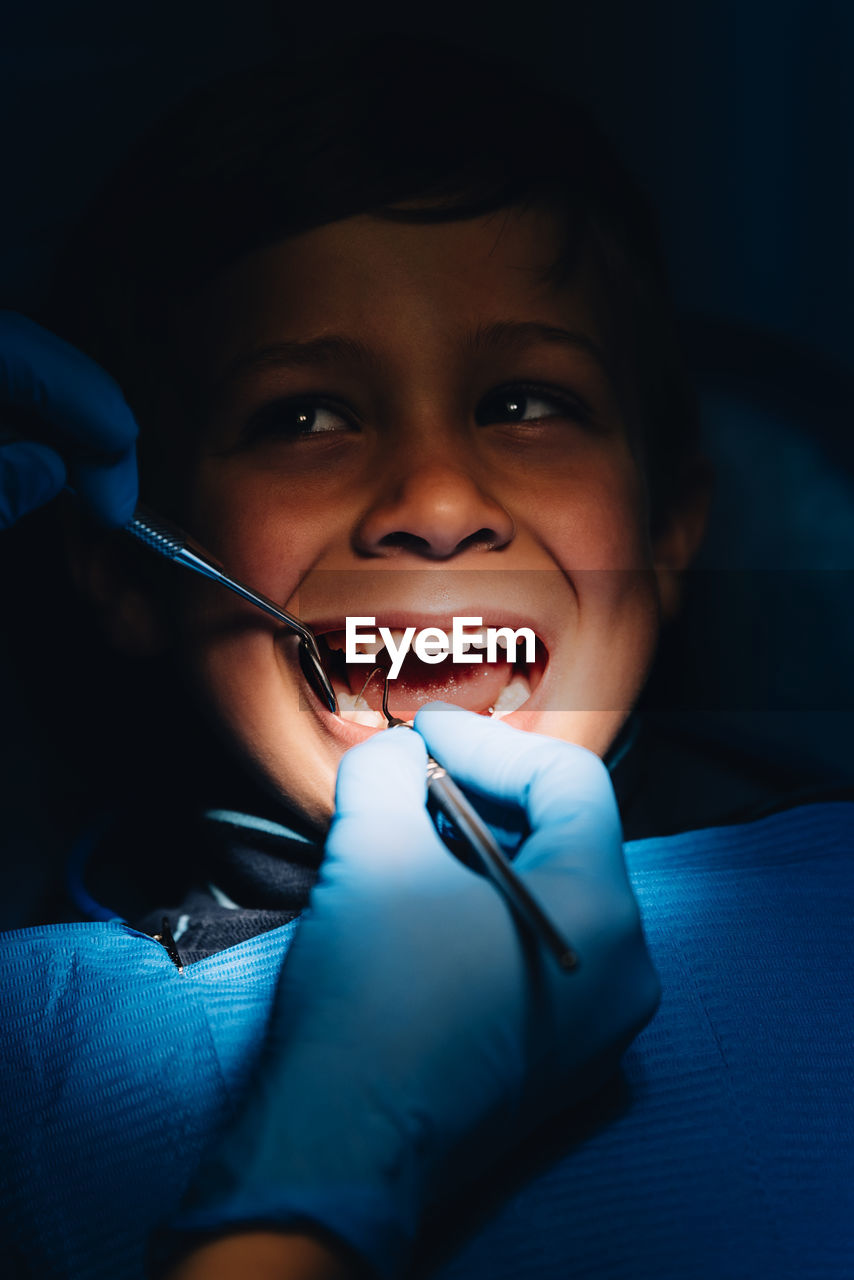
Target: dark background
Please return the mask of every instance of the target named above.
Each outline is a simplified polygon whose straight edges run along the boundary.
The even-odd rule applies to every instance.
[[[321,49],[328,36],[375,30],[421,31],[501,53],[588,101],[659,208],[687,352],[701,392],[706,446],[716,463],[719,480],[708,544],[691,585],[677,648],[682,657],[662,686],[663,701],[712,715],[721,736],[748,734],[766,751],[821,760],[829,778],[854,780],[854,673],[854,304],[854,7],[849,0],[614,0],[577,4],[385,6],[297,5],[261,0],[129,7],[93,0],[73,5],[41,0],[4,11],[0,72],[4,179],[0,213],[0,306],[36,308],[54,249],[113,161],[148,122],[199,83],[263,58],[272,48]],[[32,819],[32,792],[51,785],[41,770],[13,670],[4,701],[6,724],[22,725],[3,771],[8,813],[23,796],[8,865],[39,841]],[[14,919],[24,888],[6,896],[6,915]],[[511,61],[506,92],[515,92]]]
[[[4,184],[0,286],[5,303],[25,304],[32,298],[58,234],[130,137],[188,89],[232,66],[250,64],[274,46],[298,50],[336,33],[389,28],[435,33],[511,55],[556,84],[566,84],[590,102],[654,197],[662,217],[678,298],[687,309],[780,333],[845,365],[854,361],[854,207],[854,77],[854,7],[846,0],[602,0],[598,3],[501,5],[298,5],[267,0],[123,6],[96,0],[73,4],[38,0],[4,8],[0,87],[4,127]]]

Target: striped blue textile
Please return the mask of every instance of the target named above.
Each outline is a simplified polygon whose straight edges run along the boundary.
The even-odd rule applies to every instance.
[[[433,1225],[420,1253],[419,1272],[450,1280],[725,1280],[848,1278],[854,1267],[854,803],[812,804],[753,823],[630,843],[625,850],[664,990],[662,1009],[626,1055],[623,1086],[606,1090],[584,1119],[567,1117],[490,1178],[451,1222]],[[181,975],[159,944],[119,921],[34,927],[0,937],[1,1256],[38,1278],[141,1277],[146,1236],[177,1202],[212,1129],[247,1081],[261,1042],[278,972],[296,924],[285,925],[189,966]]]

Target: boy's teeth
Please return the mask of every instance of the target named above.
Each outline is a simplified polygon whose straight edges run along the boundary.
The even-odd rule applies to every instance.
[[[374,657],[385,648],[385,643],[377,633],[373,639],[360,641],[360,649],[363,653],[368,654]]]
[[[461,647],[464,653],[473,649],[485,650],[488,644],[487,629],[483,628],[479,631],[466,632],[462,639]],[[377,629],[372,639],[359,639],[359,652],[375,657],[386,647]],[[444,643],[437,639],[426,642],[427,651],[436,652],[443,650],[450,655],[453,645],[453,632],[446,630]],[[345,631],[341,631],[325,633],[324,638],[328,647],[334,651],[345,652]],[[399,648],[405,634],[405,630],[396,628],[389,631],[395,648]],[[494,639],[498,647],[505,650],[509,647],[506,635],[497,634]]]
[[[359,694],[354,694],[344,691],[337,694],[337,698],[340,714],[350,714],[358,710],[364,709],[368,705],[363,697]]]
[[[424,645],[427,652],[436,654],[441,653],[450,653],[452,644],[452,638],[446,631],[444,642],[438,637],[425,641]]]
[[[526,677],[520,673],[516,673],[496,700],[492,714],[494,718],[499,719],[518,709],[530,696],[531,692],[530,685]]]
[[[385,726],[386,722],[381,712],[373,710],[361,696],[341,691],[337,696],[340,717],[349,721],[369,727],[381,728]]]

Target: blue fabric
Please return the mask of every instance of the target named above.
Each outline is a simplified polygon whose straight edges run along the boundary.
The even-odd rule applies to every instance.
[[[0,1006],[0,1096],[4,1112],[0,1165],[0,1202],[4,1211],[3,1231],[37,1277],[142,1277],[145,1240],[154,1223],[175,1206],[210,1134],[245,1081],[262,1043],[278,971],[296,924],[289,924],[178,972],[162,945],[119,921],[49,926],[7,933],[0,942],[3,979]]]
[[[578,1141],[559,1125],[551,1133],[552,1158],[536,1173],[507,1184],[475,1231],[465,1222],[461,1241],[424,1269],[442,1279],[653,1280],[847,1277],[854,1272],[854,804],[807,805],[756,823],[629,844],[625,851],[665,993],[661,1011],[625,1057],[628,1104]],[[295,925],[284,926],[191,966],[181,976],[159,944],[116,921],[21,930],[1,939],[3,976],[0,1028],[0,1093],[5,1109],[0,1174],[7,1243],[38,1277],[141,1277],[144,1240],[151,1227],[175,1205],[210,1132],[243,1085],[257,1055],[280,964]]]

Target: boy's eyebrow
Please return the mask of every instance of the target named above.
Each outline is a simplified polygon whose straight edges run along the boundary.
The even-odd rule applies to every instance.
[[[274,343],[235,357],[226,367],[219,381],[219,385],[235,380],[250,372],[263,372],[268,369],[327,365],[346,360],[352,363],[375,365],[379,363],[376,354],[358,340],[338,335],[329,335],[307,340],[291,340]]]
[[[499,321],[479,326],[468,338],[469,349],[475,351],[506,346],[528,346],[538,342],[555,343],[570,346],[590,356],[600,367],[606,376],[610,376],[609,363],[602,348],[589,335],[536,321]]]
[[[377,367],[381,362],[379,356],[361,341],[341,335],[327,335],[307,340],[289,340],[268,345],[235,357],[226,367],[219,381],[220,386],[250,373],[285,367],[304,367],[329,365],[343,361]],[[610,377],[609,364],[600,346],[587,335],[536,321],[498,321],[479,326],[466,337],[466,345],[470,351],[475,352],[503,347],[522,347],[542,342],[569,346],[586,354],[598,364],[606,377]]]

